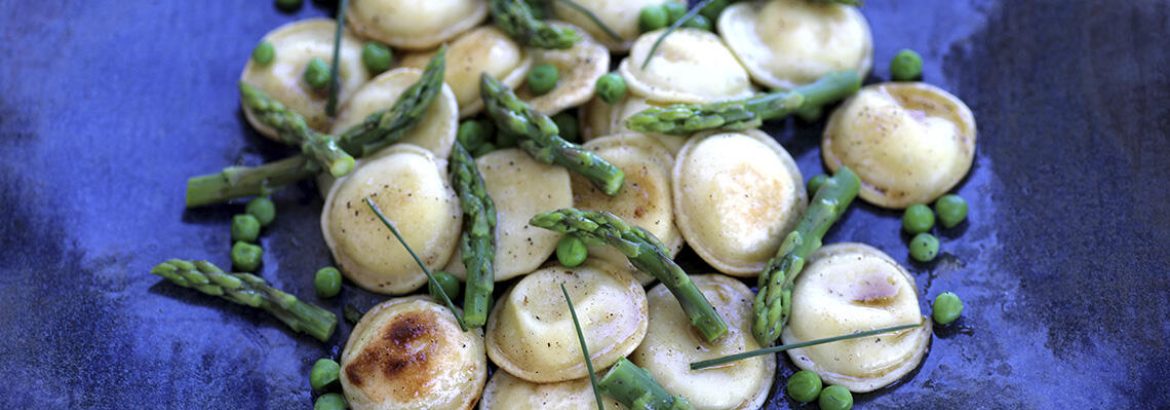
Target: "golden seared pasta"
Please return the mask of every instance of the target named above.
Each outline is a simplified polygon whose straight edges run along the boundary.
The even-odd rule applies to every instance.
[[[529,225],[528,222],[535,214],[571,206],[573,201],[569,173],[563,168],[540,163],[520,149],[505,149],[492,152],[476,159],[477,166],[483,178],[488,194],[494,201],[497,215],[494,275],[496,281],[502,281],[531,272],[536,269],[554,252],[561,234]],[[465,269],[458,250],[445,269],[461,279],[465,278]]]
[[[351,127],[359,124],[371,114],[390,109],[405,90],[418,81],[422,74],[419,70],[408,68],[399,68],[381,74],[358,89],[343,107],[336,118],[332,130],[332,135],[339,135]],[[444,159],[448,157],[456,136],[458,127],[458,105],[451,88],[444,84],[440,93],[417,124],[403,136],[400,142],[420,146],[432,152],[436,157]]]
[[[844,165],[855,171],[862,181],[860,195],[866,202],[886,208],[901,209],[913,204],[930,203],[957,185],[970,169],[975,154],[976,126],[972,112],[961,100],[941,89],[922,83],[884,83],[865,87],[836,110],[829,119],[822,142],[822,155],[827,167],[834,171]]]
[[[865,18],[855,7],[838,4],[820,3],[803,0],[771,0],[766,2],[741,2],[728,7],[719,18],[718,29],[729,47],[739,59],[755,81],[772,88],[789,88],[813,82],[823,75],[836,71],[853,70],[863,78],[871,67],[873,50],[871,32]]]
[[[647,292],[650,322],[646,337],[631,357],[633,362],[646,370],[670,393],[685,396],[697,410],[736,409],[756,409],[761,407],[771,386],[776,364],[775,355],[759,356],[716,367],[699,370],[690,370],[689,363],[711,359],[760,348],[752,335],[751,329],[753,318],[752,302],[754,295],[742,282],[719,274],[691,276],[693,280],[707,299],[728,324],[728,333],[713,343],[707,343],[693,331],[689,320],[669,290],[662,283]]]
[[[597,80],[609,71],[610,57],[608,50],[587,35],[582,35],[582,40],[577,42],[574,46],[566,50],[544,49],[532,49],[534,64],[550,64],[558,68],[559,78],[555,88],[542,96],[533,96],[527,87],[520,87],[516,89],[517,96],[537,111],[549,115],[583,104],[594,95],[594,86]],[[581,33],[580,29],[564,23],[552,22],[551,26],[568,27]]]
[[[671,186],[671,175],[674,159],[667,150],[650,137],[635,133],[624,133],[591,140],[583,145],[625,172],[625,182],[621,191],[613,196],[605,194],[583,177],[576,174],[572,174],[573,206],[579,209],[607,211],[613,213],[632,225],[642,227],[662,241],[673,256],[681,250],[683,244],[682,237],[675,225]],[[621,252],[607,245],[589,246],[589,258],[598,258],[630,270],[641,283],[645,284],[653,281],[653,277],[637,270]]]
[[[697,29],[683,28],[667,37],[649,63],[643,69],[643,63],[662,30],[644,34],[635,42],[628,57],[621,62],[618,71],[626,81],[631,93],[656,102],[702,103],[750,97],[753,93],[748,74],[718,36],[712,33]]]
[[[486,0],[353,0],[348,7],[346,15],[350,26],[358,33],[365,37],[371,38],[397,48],[413,50],[424,50],[433,48],[472,28],[485,19],[488,9]]]
[[[497,301],[487,323],[486,340],[488,356],[502,369],[519,378],[536,383],[558,382],[582,378],[588,375],[573,324],[559,285],[565,284],[575,307],[595,369],[604,369],[634,350],[646,335],[647,309],[645,293],[640,284],[624,270],[597,260],[588,260],[585,264],[574,268],[550,266],[525,276]]]
[[[795,283],[790,320],[782,335],[783,343],[787,344],[906,324],[924,323],[921,327],[904,330],[898,333],[854,339],[790,350],[789,354],[796,366],[817,372],[827,384],[841,385],[855,392],[868,392],[891,384],[917,367],[928,349],[931,336],[931,322],[920,313],[914,278],[902,267],[881,251],[864,244],[842,243],[824,247],[812,255]]]
[[[685,0],[574,0],[580,5],[589,10],[611,29],[620,36],[621,40],[615,40],[607,34],[587,16],[560,1],[553,2],[556,16],[561,19],[584,29],[612,51],[623,52],[629,50],[631,44],[641,33],[639,26],[639,14],[642,8],[672,2],[686,4]]]
[[[630,95],[615,104],[609,104],[598,98],[591,99],[581,110],[581,133],[585,141],[613,134],[632,132],[626,125],[626,119],[646,109],[660,107],[665,104],[654,104],[641,97]],[[686,137],[665,134],[651,133],[642,133],[657,141],[675,156],[686,142]]]
[[[382,151],[373,158],[361,161],[351,175],[337,181],[330,190],[322,213],[321,224],[326,242],[345,276],[363,288],[377,293],[402,294],[416,290],[426,282],[427,278],[405,249],[378,220],[363,200],[369,196],[394,224],[406,241],[430,269],[438,269],[446,265],[457,245],[462,218],[457,197],[447,181],[445,161],[437,160],[431,152],[413,145],[399,144]]]
[[[584,378],[554,383],[534,383],[512,376],[505,371],[496,371],[484,389],[480,404],[480,410],[540,410],[547,409],[570,410],[592,410],[597,408],[596,400],[589,379]],[[602,396],[605,409],[626,409],[623,405],[606,396]]]
[[[758,130],[739,132],[701,134],[692,138],[678,155],[673,172],[676,223],[687,243],[706,261],[719,271],[731,275],[748,277],[757,275],[777,250],[783,238],[793,227],[807,205],[807,197],[802,175],[790,155],[768,135]]]
[[[331,61],[336,27],[336,23],[330,19],[311,19],[286,24],[267,34],[262,41],[269,42],[274,48],[274,59],[266,66],[249,59],[239,79],[256,87],[304,117],[310,127],[321,132],[329,132],[331,121],[325,112],[328,92],[314,90],[303,81],[303,74],[308,63],[314,58],[319,58],[327,62]],[[361,41],[346,32],[342,39],[339,55],[339,79],[338,100],[344,102],[370,78],[361,60]],[[267,137],[276,139],[275,130],[259,122],[248,110],[244,110],[247,120],[258,132]]]
[[[481,73],[488,73],[510,88],[515,88],[522,83],[532,63],[532,58],[525,49],[499,30],[491,26],[482,26],[467,32],[457,38],[450,44],[446,56],[447,61],[444,81],[453,91],[458,102],[461,118],[476,114],[483,108],[480,92]],[[407,55],[401,61],[402,66],[423,69],[434,55],[434,51]]]
[[[464,332],[448,309],[427,297],[414,296],[389,300],[370,309],[355,326],[341,356],[341,382],[349,406],[355,410],[457,409],[464,410],[473,408],[487,377],[487,366],[482,333],[478,328]]]

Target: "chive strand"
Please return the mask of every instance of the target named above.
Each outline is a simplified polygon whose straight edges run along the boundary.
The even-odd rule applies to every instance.
[[[729,355],[719,358],[691,363],[690,370],[697,370],[720,365],[757,356],[782,352],[793,349],[845,340],[867,337],[886,333],[895,332],[920,327],[922,323],[916,324],[908,324],[849,334],[796,343],[782,345]]]
[[[599,388],[595,372],[582,330],[573,304],[563,281],[560,286],[572,318],[577,335],[583,354],[596,402],[599,410],[604,410],[604,406],[602,400],[601,390]]]
[[[672,23],[656,40],[642,64],[640,68],[645,69],[666,37],[667,37],[696,15],[698,15],[701,10],[714,1],[715,0],[703,0],[697,4],[692,8],[678,20]]]
[[[346,19],[346,11],[348,4],[348,0],[341,0],[339,4],[335,34],[332,53],[332,60],[330,74],[330,87],[326,110],[327,115],[331,117],[335,115],[338,101],[338,95],[340,86],[339,79],[339,64],[341,43],[344,33],[344,27]]]
[[[585,7],[572,0],[558,0],[567,6],[583,14],[596,25],[612,39],[617,42],[622,42],[622,37],[610,28],[591,11]]]

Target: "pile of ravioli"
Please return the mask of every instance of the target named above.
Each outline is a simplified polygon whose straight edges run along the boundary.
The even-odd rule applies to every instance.
[[[637,133],[626,128],[624,119],[648,107],[729,100],[809,83],[832,71],[855,70],[864,77],[872,67],[872,32],[862,14],[854,7],[793,0],[738,2],[718,18],[717,33],[684,28],[667,37],[648,65],[642,66],[660,32],[639,33],[638,11],[663,0],[577,0],[621,36],[621,42],[609,37],[584,15],[555,1],[555,22],[576,29],[584,39],[569,50],[526,49],[490,24],[486,0],[351,0],[340,51],[340,112],[333,119],[325,114],[325,97],[302,84],[301,75],[310,58],[331,59],[336,22],[326,19],[300,20],[266,34],[278,57],[268,66],[248,62],[241,77],[304,116],[314,130],[337,133],[392,105],[440,45],[448,45],[445,86],[420,123],[400,143],[360,160],[353,174],[340,179],[318,178],[326,200],[319,223],[338,267],[353,284],[391,298],[369,310],[353,330],[340,359],[345,397],[354,409],[587,409],[595,407],[586,369],[559,284],[565,284],[575,304],[593,363],[599,373],[624,356],[647,370],[672,394],[685,396],[698,409],[749,409],[763,406],[778,366],[775,356],[758,357],[699,371],[688,370],[691,362],[759,348],[750,331],[753,293],[749,287],[808,205],[805,179],[786,149],[762,131],[708,132],[684,136]],[[499,149],[475,160],[497,209],[495,276],[498,291],[486,328],[462,332],[449,310],[420,291],[428,279],[361,200],[371,196],[429,268],[464,276],[457,245],[463,215],[445,169],[461,118],[475,117],[483,108],[478,83],[484,71],[501,80],[538,111],[550,115],[566,111],[578,116],[586,147],[624,171],[627,180],[619,194],[610,197],[563,168],[540,163],[518,148]],[[791,350],[794,365],[818,372],[826,382],[864,393],[891,384],[918,366],[930,343],[930,322],[920,313],[915,279],[891,257],[863,243],[826,245],[811,258],[795,286],[791,319],[782,340],[789,343],[920,321],[924,326],[898,333]],[[822,157],[829,172],[847,165],[862,178],[862,200],[891,210],[931,201],[952,189],[972,166],[976,133],[972,112],[952,94],[922,83],[905,82],[868,85],[831,112],[822,140]],[[533,214],[568,207],[609,211],[655,234],[675,255],[687,245],[713,269],[689,273],[730,328],[716,343],[706,343],[693,331],[673,295],[611,248],[591,247],[585,265],[566,269],[551,258],[561,234],[528,225]],[[393,46],[398,67],[372,78],[361,63],[361,44],[368,39]],[[542,62],[558,66],[562,79],[551,93],[534,97],[522,86],[529,68]],[[630,88],[626,99],[610,105],[594,97],[593,83],[611,69],[611,60]],[[272,137],[273,131],[248,117],[259,133]]]

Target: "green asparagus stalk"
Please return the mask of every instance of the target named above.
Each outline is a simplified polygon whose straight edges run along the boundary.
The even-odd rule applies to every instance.
[[[578,236],[587,242],[607,244],[621,251],[636,268],[653,276],[667,286],[678,301],[691,323],[708,342],[716,340],[727,332],[727,325],[687,274],[670,258],[664,245],[650,233],[639,227],[629,225],[620,218],[608,212],[582,211],[572,207],[538,214],[529,221],[531,225],[558,232]]]
[[[269,286],[262,278],[248,273],[226,273],[210,262],[172,259],[155,266],[151,271],[152,274],[162,277],[179,286],[195,289],[206,294],[219,297],[236,303],[267,311],[297,332],[306,333],[323,342],[328,341],[337,326],[337,317],[330,311],[301,301],[294,296]]]
[[[532,47],[547,49],[568,49],[581,40],[580,35],[571,29],[553,26],[541,20],[537,19],[530,5],[523,0],[489,0],[489,9],[495,25],[519,43]]]
[[[273,188],[287,185],[310,177],[319,172],[319,166],[303,155],[298,155],[256,167],[228,167],[218,173],[193,177],[188,180],[186,195],[186,207],[191,208],[223,202],[235,198],[262,195]]]
[[[671,396],[646,370],[639,367],[625,358],[620,358],[602,378],[599,385],[603,393],[623,404],[626,408],[633,409],[662,410],[682,410],[693,409],[692,405],[682,396]]]
[[[706,130],[718,129],[739,130],[761,127],[763,121],[783,118],[800,110],[818,107],[845,98],[860,89],[861,80],[857,73],[852,71],[829,73],[813,83],[797,87],[790,90],[774,92],[740,100],[701,104],[677,104],[660,108],[650,108],[635,114],[627,120],[627,126],[634,131],[681,135],[687,135]]]
[[[302,116],[292,111],[259,89],[241,81],[239,85],[243,105],[262,123],[276,130],[279,139],[287,144],[300,147],[304,155],[310,158],[335,177],[344,176],[352,170],[354,163],[353,157],[339,147],[333,137],[317,132],[309,127]]]
[[[754,301],[754,313],[753,334],[761,346],[770,346],[778,339],[791,311],[791,300],[794,283],[809,256],[821,247],[823,238],[832,225],[841,217],[858,194],[860,187],[860,181],[857,175],[847,167],[841,167],[833,177],[827,179],[819,189],[795,229],[786,236],[775,257],[770,260],[759,276],[759,289]]]
[[[540,162],[560,165],[583,176],[608,195],[616,195],[624,183],[624,172],[594,153],[560,137],[558,128],[550,117],[535,111],[517,97],[512,91],[485,72],[481,77],[481,92],[486,110],[501,132],[509,132],[516,135],[520,138],[519,146]]]
[[[449,163],[449,169],[454,187],[459,197],[464,215],[463,222],[463,230],[460,241],[461,258],[467,273],[467,282],[463,305],[465,322],[470,329],[483,326],[486,321],[494,287],[494,271],[496,211],[493,200],[488,194],[482,177],[471,154],[457,140],[453,147]]]

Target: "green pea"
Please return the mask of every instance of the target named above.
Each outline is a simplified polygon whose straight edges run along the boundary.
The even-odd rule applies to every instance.
[[[722,12],[731,4],[731,0],[715,0],[708,4],[700,10],[700,14],[711,21],[717,21]]]
[[[666,9],[660,5],[650,5],[642,8],[639,15],[639,25],[640,31],[644,33],[664,28],[669,25],[669,15]]]
[[[273,221],[276,215],[275,205],[271,199],[267,197],[258,197],[248,202],[245,209],[246,213],[254,217],[259,222],[260,226],[265,227],[269,226]]]
[[[578,237],[571,235],[566,235],[560,239],[557,245],[556,254],[558,260],[564,267],[575,267],[581,265],[586,259],[588,255],[588,249],[585,243]]]
[[[319,57],[313,57],[306,66],[302,76],[305,83],[314,89],[320,90],[324,89],[328,86],[330,79],[330,69],[329,64]]]
[[[527,86],[532,93],[539,96],[546,94],[555,88],[559,79],[559,71],[557,67],[551,64],[546,63],[537,65],[530,70],[527,76]]]
[[[317,399],[314,405],[314,410],[345,410],[347,407],[347,403],[344,397],[337,393],[327,393],[317,398]]]
[[[909,245],[910,254],[913,259],[920,262],[928,262],[934,260],[939,251],[939,241],[935,236],[928,233],[918,233],[911,241]]]
[[[557,114],[552,117],[560,132],[559,133],[560,137],[570,142],[579,142],[580,138],[580,133],[579,124],[576,116],[566,111]]]
[[[683,24],[682,27],[692,28],[707,31],[711,31],[713,27],[711,22],[712,21],[701,15],[695,15],[690,19]]]
[[[814,372],[806,370],[802,370],[797,372],[787,379],[786,392],[787,396],[801,403],[807,403],[816,400],[822,389],[822,381],[818,374]]]
[[[837,385],[833,385],[822,390],[818,402],[820,410],[847,410],[852,408],[853,404],[853,399],[851,393],[847,388]]]
[[[339,380],[340,365],[335,361],[327,358],[317,359],[311,369],[310,376],[310,383],[313,390],[319,391]]]
[[[898,81],[911,81],[921,77],[923,63],[920,55],[914,51],[909,49],[903,49],[897,53],[890,63],[890,70],[893,80]]]
[[[233,217],[231,227],[231,238],[233,242],[240,241],[252,243],[256,242],[259,236],[261,227],[261,223],[255,216],[248,214],[238,214]]]
[[[959,224],[966,219],[968,211],[968,204],[962,197],[953,194],[949,194],[938,199],[935,204],[935,210],[938,214],[939,221],[944,228],[951,228]]]
[[[303,5],[303,0],[276,0],[276,6],[282,10],[290,12],[298,9]]]
[[[275,56],[275,50],[273,44],[267,41],[263,41],[256,46],[253,51],[251,57],[253,61],[260,65],[265,66],[271,63]]]
[[[393,54],[391,49],[384,45],[376,42],[368,42],[364,44],[361,55],[363,64],[371,76],[375,76],[389,70],[393,61]]]
[[[482,144],[479,148],[472,152],[473,157],[477,158],[487,154],[496,150],[498,148],[494,144],[489,142],[489,143]]]
[[[339,270],[331,266],[319,269],[314,276],[314,285],[317,295],[322,298],[331,298],[339,294],[342,282],[342,276]]]
[[[605,102],[612,105],[624,99],[627,91],[627,86],[623,77],[615,73],[607,73],[599,78],[595,84],[595,94]]]
[[[245,242],[235,242],[231,251],[231,258],[234,270],[242,272],[256,272],[261,264],[263,255],[263,249],[259,246]]]
[[[682,18],[687,13],[687,5],[671,0],[663,4],[662,6],[667,12],[669,21],[668,25],[672,24]]]
[[[960,298],[955,294],[951,292],[944,292],[936,297],[932,305],[932,318],[936,324],[947,325],[958,319],[961,314],[964,307]]]
[[[495,137],[490,133],[493,131],[490,123],[485,121],[472,119],[464,121],[459,127],[457,134],[457,139],[468,151],[472,152],[476,151],[479,147],[488,142]]]
[[[461,285],[459,279],[447,272],[443,271],[438,271],[433,273],[435,280],[450,299],[454,300],[459,296],[461,289]],[[442,299],[437,288],[428,281],[428,293],[436,300],[442,301]]]
[[[903,229],[908,233],[912,234],[916,234],[930,231],[935,222],[935,216],[933,212],[928,206],[921,204],[914,204],[905,209],[902,220]]]
[[[828,181],[828,176],[824,174],[820,174],[811,178],[807,183],[808,193],[810,197],[815,196],[816,192]]]

